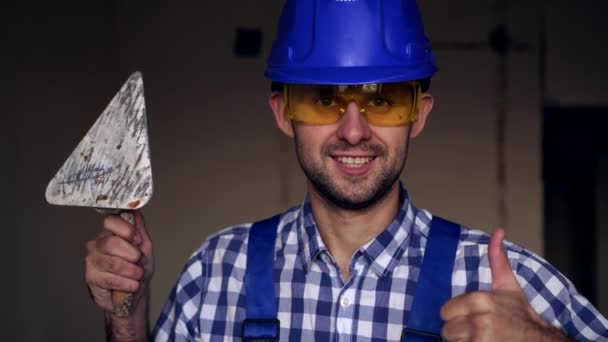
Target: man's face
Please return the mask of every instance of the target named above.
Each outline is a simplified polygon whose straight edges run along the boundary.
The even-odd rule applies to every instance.
[[[410,126],[385,127],[369,125],[361,115],[355,103],[350,103],[345,114],[337,123],[326,125],[312,125],[293,123],[293,127],[297,158],[314,191],[336,206],[346,209],[362,209],[372,206],[385,196],[390,190],[397,188],[397,182],[405,164],[410,130]]]
[[[417,136],[421,133],[433,104],[432,94],[426,93],[421,94],[417,120],[409,125],[395,126],[375,126],[368,123],[362,116],[356,103],[352,102],[347,105],[344,115],[334,124],[314,125],[291,121],[286,113],[283,93],[275,92],[271,95],[269,102],[274,114],[277,125],[286,135],[294,138],[298,160],[309,181],[309,190],[312,196],[319,196],[338,207],[351,210],[368,208],[376,204],[391,191],[398,191],[398,180],[406,162],[409,139]]]

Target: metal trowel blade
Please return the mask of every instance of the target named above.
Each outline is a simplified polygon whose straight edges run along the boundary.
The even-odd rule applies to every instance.
[[[69,157],[48,185],[46,191],[46,199],[50,204],[115,209],[136,209],[145,205],[152,196],[153,188],[147,124],[142,75],[138,71],[131,75]]]

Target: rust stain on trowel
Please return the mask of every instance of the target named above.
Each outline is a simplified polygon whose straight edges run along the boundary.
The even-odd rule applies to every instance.
[[[89,161],[94,151],[94,147],[90,147],[87,154],[84,153],[86,152],[81,152],[80,155],[85,161]]]
[[[108,199],[108,196],[106,195],[98,195],[96,198],[96,202],[98,203],[102,201],[104,201]]]
[[[140,204],[140,200],[135,200],[137,201],[133,201],[127,204],[129,205],[126,205],[130,208],[135,208]]]

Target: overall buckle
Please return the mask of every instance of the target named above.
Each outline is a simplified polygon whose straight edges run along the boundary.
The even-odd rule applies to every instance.
[[[401,337],[400,342],[407,342],[411,341],[416,342],[420,341],[439,342],[443,341],[441,335],[425,331],[409,328],[404,328]],[[410,335],[410,338],[406,338],[406,335]]]
[[[242,338],[244,342],[279,342],[280,325],[280,321],[277,319],[267,319],[259,318],[257,319],[244,319],[242,326]]]

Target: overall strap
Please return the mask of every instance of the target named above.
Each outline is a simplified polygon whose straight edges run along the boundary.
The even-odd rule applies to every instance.
[[[280,215],[254,223],[250,230],[248,239],[247,262],[245,274],[246,304],[246,318],[243,323],[242,336],[244,342],[262,342],[279,341],[280,322],[277,318],[277,298],[275,294],[274,267],[274,257],[275,245]]]
[[[440,316],[440,307],[451,298],[451,280],[460,233],[460,225],[435,216],[432,220],[430,226],[430,231],[422,261],[420,273],[406,327],[403,331],[401,340],[409,342],[441,341],[440,335],[443,322]]]

